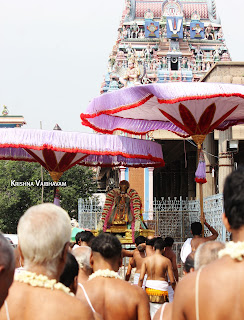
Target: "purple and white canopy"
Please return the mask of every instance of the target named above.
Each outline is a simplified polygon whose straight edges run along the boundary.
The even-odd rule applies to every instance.
[[[126,132],[134,134],[144,134],[148,132],[160,129],[172,131],[181,136],[186,137],[200,135],[204,136],[215,129],[224,130],[231,126],[244,122],[244,87],[240,85],[213,83],[192,83],[178,82],[176,83],[171,83],[143,85],[122,89],[109,93],[104,94],[92,100],[87,109],[86,114],[81,114],[82,123],[90,127],[99,132],[106,133],[112,133],[116,130],[120,130]]]
[[[51,131],[14,128],[16,129],[0,129],[0,160],[10,160],[38,162],[49,171],[52,177],[60,177],[62,173],[76,164],[88,166],[92,166],[111,167],[115,166],[138,167],[155,167],[164,165],[162,150],[161,145],[152,141],[129,138],[116,135],[111,135],[91,134],[75,132],[66,132],[53,130]]]

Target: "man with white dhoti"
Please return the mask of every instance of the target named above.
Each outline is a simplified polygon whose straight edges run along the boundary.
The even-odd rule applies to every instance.
[[[150,304],[150,314],[152,319],[157,310],[162,306],[163,303],[168,302],[168,277],[173,290],[176,284],[175,281],[171,261],[167,258],[162,255],[164,251],[165,247],[165,243],[162,238],[158,238],[155,242],[154,246],[155,252],[152,256],[146,257],[141,269],[140,277],[138,285],[142,287],[143,280],[146,273],[147,275],[146,288],[146,292],[149,298]]]

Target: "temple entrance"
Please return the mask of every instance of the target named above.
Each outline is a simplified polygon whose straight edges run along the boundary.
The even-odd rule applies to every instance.
[[[196,195],[196,189],[195,176],[197,157],[197,150],[195,146],[186,141],[180,140],[165,140],[163,141],[157,140],[157,142],[162,144],[163,151],[165,163],[165,167],[159,168],[154,168],[154,197],[158,199],[170,197],[172,198],[180,196],[184,198],[195,199]]]
[[[176,57],[171,57],[171,70],[176,71],[178,70],[178,58]]]

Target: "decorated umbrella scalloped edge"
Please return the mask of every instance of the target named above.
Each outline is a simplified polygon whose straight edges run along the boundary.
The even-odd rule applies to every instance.
[[[62,163],[62,169],[66,165],[68,169],[77,164],[89,166],[118,166],[123,165],[135,167],[155,167],[164,165],[162,150],[161,145],[153,141],[136,139],[113,135],[90,134],[75,132],[52,131],[25,129],[0,129],[0,160],[35,161],[40,163],[50,172],[55,170],[62,172],[67,170],[60,170],[60,164],[64,157],[60,156],[61,160],[57,165],[56,153],[60,152],[66,154],[66,163]],[[50,156],[52,161],[51,165],[47,165],[44,160],[45,156]],[[43,152],[41,160],[38,152]],[[80,154],[80,158],[75,158],[75,154]]]
[[[117,90],[113,92],[104,94],[98,97],[93,99],[87,109],[87,113],[81,113],[80,116],[83,125],[90,127],[98,132],[106,133],[110,134],[117,130],[119,130],[133,134],[145,134],[152,131],[161,129],[171,131],[185,138],[192,135],[185,131],[183,126],[178,123],[172,121],[173,119],[164,111],[165,121],[159,120],[152,120],[129,118],[124,118],[117,115],[118,113],[140,107],[155,96],[158,104],[169,104],[181,103],[192,100],[204,100],[218,98],[226,98],[235,97],[244,99],[244,87],[239,85],[208,83],[167,83],[165,84],[152,84]],[[215,129],[221,130],[225,130],[234,125],[244,123],[244,117],[237,119],[232,119],[224,120],[233,112],[228,112],[223,119],[216,125]],[[195,85],[194,95],[187,94],[187,87]],[[201,94],[201,87],[207,89],[210,93]],[[243,92],[243,93],[235,92],[236,87]],[[164,95],[163,86],[168,91]],[[180,91],[180,86],[185,87]],[[179,97],[174,98],[178,93]],[[216,89],[218,93],[214,93]],[[228,93],[224,92],[228,89]],[[115,94],[118,96],[116,100]]]

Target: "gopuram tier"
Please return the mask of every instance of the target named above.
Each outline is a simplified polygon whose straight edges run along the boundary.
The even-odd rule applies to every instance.
[[[146,0],[126,0],[124,10],[118,31],[118,37],[110,55],[108,63],[108,70],[101,88],[101,93],[108,92],[128,86],[158,82],[159,83],[177,81],[191,82],[192,81],[199,81],[216,62],[221,61],[230,61],[230,57],[225,42],[220,20],[217,16],[215,2],[214,0],[168,0],[164,1]]]

